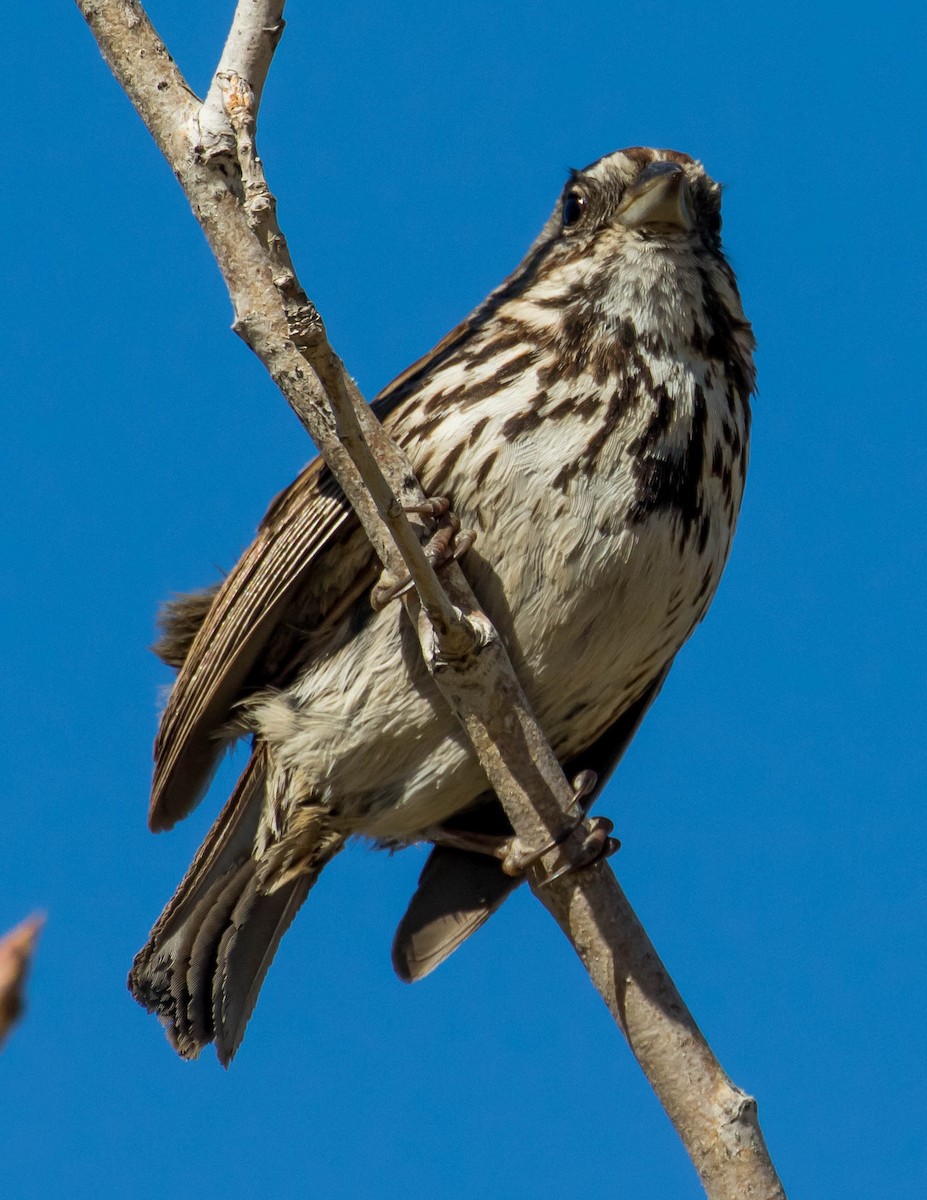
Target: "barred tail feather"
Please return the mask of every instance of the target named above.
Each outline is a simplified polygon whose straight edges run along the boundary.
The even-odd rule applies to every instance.
[[[263,891],[257,879],[252,879],[240,895],[220,941],[212,983],[212,1029],[220,1062],[227,1067],[239,1047],[265,977],[281,940],[319,875],[320,868],[312,873],[299,875],[270,893]]]
[[[264,793],[266,771],[263,751],[258,747],[186,875],[133,964],[128,981],[129,990],[141,1004],[159,1017],[174,1048],[185,1058],[194,1059],[213,1041],[221,1064],[228,1067],[241,1042],[261,986],[280,941],[326,862],[341,848],[342,840],[331,840],[302,872],[289,876],[278,887],[252,855]]]

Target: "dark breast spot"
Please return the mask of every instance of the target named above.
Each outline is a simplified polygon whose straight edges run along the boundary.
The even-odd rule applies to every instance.
[[[499,453],[498,449],[490,452],[479,466],[475,476],[475,484],[477,489],[481,488],[498,457]]]
[[[579,400],[569,397],[561,401],[547,412],[544,419],[548,421],[554,421],[567,417],[574,416],[586,422],[595,412],[599,406],[599,398],[593,394],[588,394]]]
[[[693,604],[697,604],[701,601],[708,595],[713,583],[714,573],[712,565],[709,565],[705,571],[697,593],[693,598]]]
[[[552,486],[565,494],[567,491],[570,483],[576,476],[579,470],[579,464],[575,461],[570,461],[565,464],[553,479]]]
[[[503,436],[510,442],[521,435],[534,429],[540,424],[542,418],[537,410],[533,408],[525,408],[508,419],[502,427]]]
[[[502,364],[494,374],[490,376],[487,382],[498,388],[516,379],[532,366],[537,356],[537,351],[531,346],[522,353]]]
[[[701,518],[701,483],[705,460],[705,447],[707,423],[707,405],[704,391],[696,384],[693,391],[693,411],[689,435],[685,448],[661,452],[655,449],[645,450],[634,459],[638,486],[637,496],[631,510],[631,520],[639,523],[658,513],[669,513],[678,516],[681,526],[681,544],[685,545]],[[707,539],[707,524],[698,529],[699,540]]]
[[[470,432],[468,440],[468,445],[473,446],[478,440],[489,422],[489,416],[482,418],[474,424]]]
[[[658,385],[653,388],[653,409],[645,431],[629,446],[630,455],[636,457],[654,449],[668,432],[675,414],[675,406],[665,386]]]
[[[510,349],[526,341],[526,331],[519,324],[498,330],[475,347],[467,347],[461,355],[463,361],[469,367],[479,365]]]

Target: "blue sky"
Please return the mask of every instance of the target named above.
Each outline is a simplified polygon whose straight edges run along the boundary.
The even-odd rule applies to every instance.
[[[566,170],[626,144],[670,146],[696,154],[725,185],[725,240],[761,345],[751,475],[732,560],[718,597],[602,801],[624,843],[615,870],[733,1080],[755,1094],[772,1156],[792,1196],[921,1198],[927,1188],[927,1147],[919,1101],[925,1064],[924,689],[925,503],[923,13],[914,4],[854,11],[838,5],[716,3],[378,5],[346,3],[293,7],[261,109],[260,145],[296,262],[338,348],[368,396],[432,344],[516,264],[553,204]],[[424,984],[403,988],[389,970],[389,941],[424,858],[415,850],[391,858],[357,847],[333,864],[285,940],[234,1068],[181,1063],[123,986],[128,965],[217,808],[218,792],[180,829],[155,839],[145,827],[151,744],[165,671],[148,651],[158,599],[212,579],[235,561],[269,500],[311,454],[304,433],[230,328],[228,298],[180,190],[100,58],[75,7],[18,5],[8,18],[9,44],[34,51],[7,63],[7,251],[3,255],[4,376],[2,638],[5,777],[0,928],[41,907],[50,915],[31,983],[30,1013],[0,1061],[3,1194],[14,1196],[456,1197],[619,1194],[645,1200],[702,1194],[672,1130],[556,927],[527,893],[517,895],[469,945]],[[204,91],[234,4],[163,0],[148,9],[195,89]]]

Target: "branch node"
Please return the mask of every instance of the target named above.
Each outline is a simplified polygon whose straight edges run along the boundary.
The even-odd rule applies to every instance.
[[[497,638],[495,630],[483,614],[476,611],[467,613],[452,604],[448,610],[425,604],[422,609],[433,632],[428,644],[428,656],[432,673],[439,675],[450,671],[459,672],[470,665],[471,656],[476,655]]]

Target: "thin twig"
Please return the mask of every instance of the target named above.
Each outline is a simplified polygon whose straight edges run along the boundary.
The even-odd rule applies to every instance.
[[[255,143],[257,97],[245,79],[233,74],[223,79],[222,92],[229,122],[234,134],[242,178],[244,208],[252,230],[265,247],[273,270],[274,283],[284,304],[290,336],[317,375],[327,395],[334,418],[334,433],[357,467],[375,503],[379,517],[387,527],[438,637],[438,654],[442,660],[457,658],[480,646],[485,639],[485,630],[472,625],[448,598],[426,556],[418,536],[371,451],[361,427],[362,414],[369,408],[329,343],[322,318],[298,281],[286,239],[278,223],[276,202],[268,186]],[[406,477],[412,471],[407,462],[396,460],[400,473]]]
[[[200,140],[208,153],[233,153],[234,149],[223,94],[225,81],[234,76],[248,81],[257,108],[274,53],[284,30],[283,10],[286,0],[239,0],[218,66],[199,114]]]
[[[276,42],[267,35],[248,41],[244,31],[256,29],[257,11],[282,10],[282,6],[241,0],[232,28],[242,31],[238,44],[258,45],[250,61],[231,63],[231,36],[209,95],[209,145],[202,138],[204,114],[136,0],[76,0],[115,75],[132,100],[181,183],[212,247],[232,297],[236,329],[260,358],[319,447],[362,522],[383,565],[396,578],[409,571],[419,590],[404,602],[417,623],[425,657],[444,696],[469,735],[475,751],[518,836],[531,845],[559,830],[572,792],[521,691],[504,650],[454,563],[443,574],[446,598],[402,509],[424,500],[408,462],[378,424],[326,339],[322,321],[298,284],[254,147],[258,94]],[[781,1200],[785,1195],[767,1154],[752,1099],[731,1084],[701,1034],[606,863],[558,880],[538,893],[573,944],[678,1131],[712,1200]],[[241,181],[215,169],[215,148],[225,136],[216,101],[221,95],[225,114],[242,108],[228,128],[241,172]],[[559,859],[553,852],[530,875],[535,888]]]

